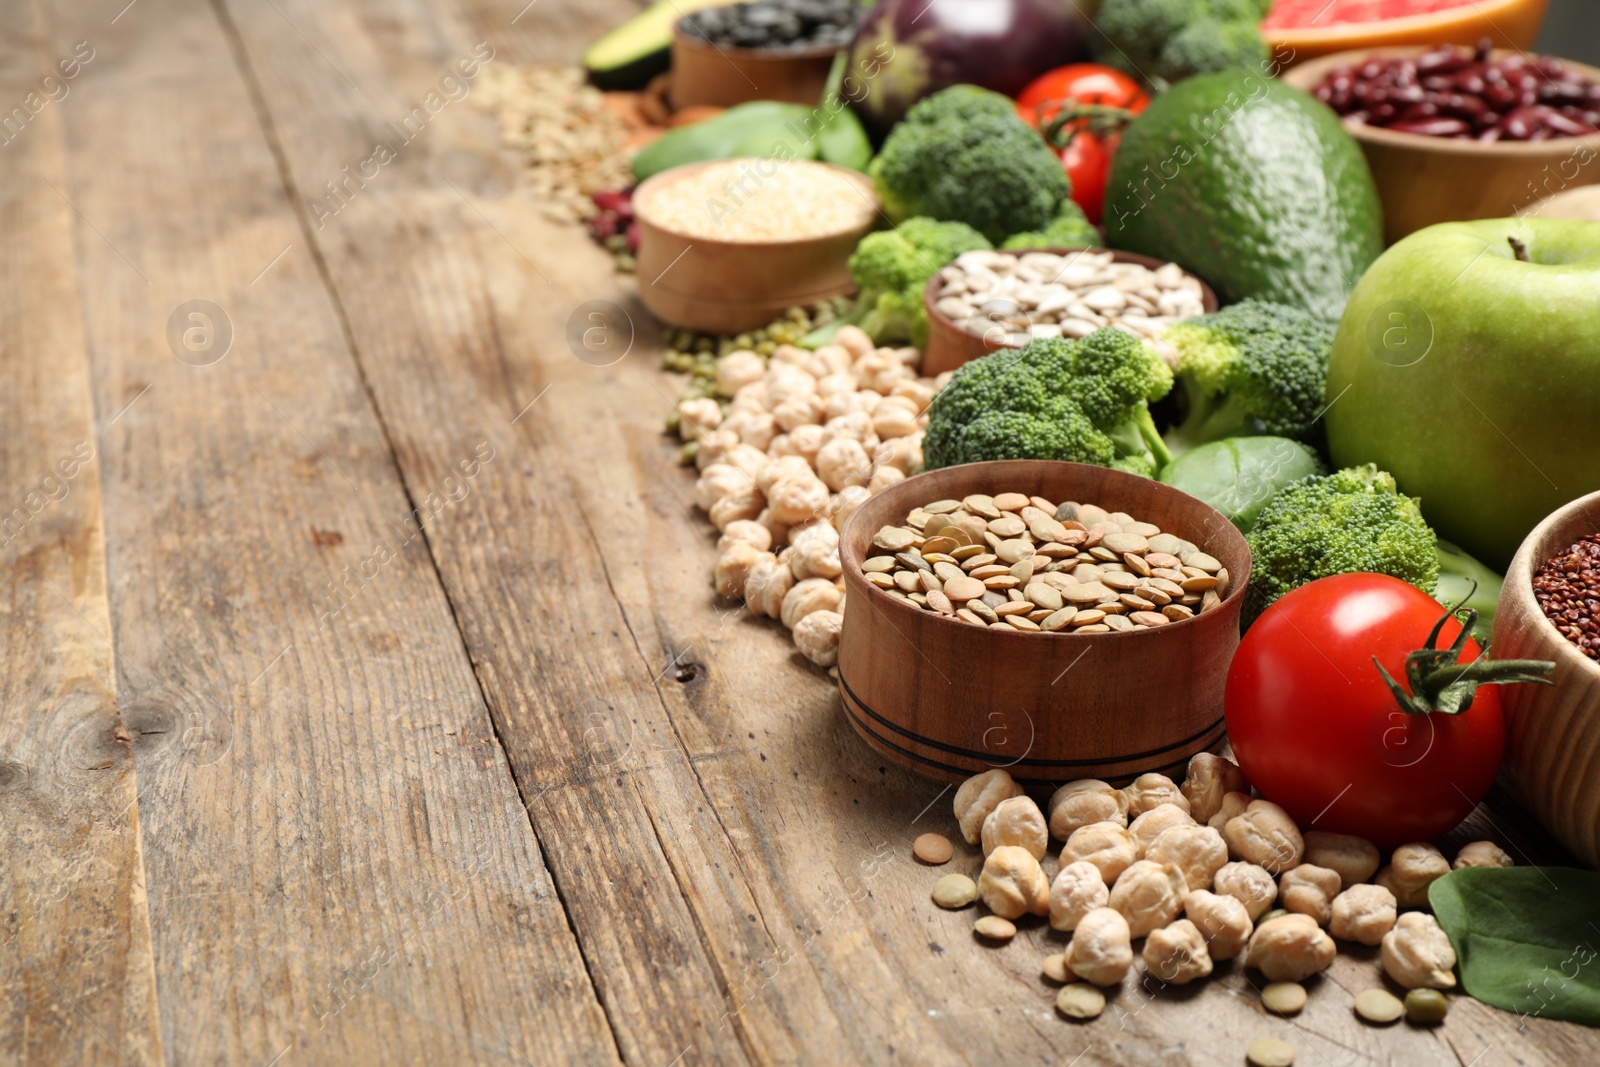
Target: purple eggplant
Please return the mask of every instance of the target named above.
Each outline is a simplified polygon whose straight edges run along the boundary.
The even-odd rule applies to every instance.
[[[1036,77],[1059,66],[1090,59],[1088,22],[1073,0],[882,0],[864,16],[851,50],[851,65],[843,88],[875,140],[880,141],[914,103],[953,84],[975,84],[1015,98]]]

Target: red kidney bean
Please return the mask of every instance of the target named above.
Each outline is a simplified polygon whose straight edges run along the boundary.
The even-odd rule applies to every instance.
[[[1433,118],[1439,116],[1440,110],[1438,104],[1428,101],[1411,104],[1400,110],[1398,117],[1400,121],[1412,121]]]
[[[1549,108],[1539,108],[1541,116],[1545,128],[1560,136],[1580,136],[1593,132],[1593,128]]]
[[[1505,140],[1528,141],[1539,124],[1539,116],[1532,108],[1519,107],[1503,117],[1499,127]]]
[[[1420,74],[1453,73],[1467,64],[1468,59],[1452,46],[1442,46],[1418,56],[1415,62],[1415,68]]]
[[[1459,119],[1442,117],[1412,119],[1395,121],[1388,128],[1397,132],[1418,134],[1437,137],[1450,137],[1468,132],[1468,126]]]
[[[1374,106],[1370,114],[1365,120],[1371,125],[1384,126],[1390,123],[1398,114],[1398,109],[1394,104],[1385,102]]]

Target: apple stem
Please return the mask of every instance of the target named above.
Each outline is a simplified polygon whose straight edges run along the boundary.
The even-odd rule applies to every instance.
[[[1516,259],[1523,262],[1530,262],[1530,258],[1528,254],[1526,245],[1514,236],[1508,236],[1507,240],[1514,253]]]

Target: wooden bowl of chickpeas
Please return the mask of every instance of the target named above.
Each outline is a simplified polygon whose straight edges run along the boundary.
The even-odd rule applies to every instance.
[[[1203,502],[1150,479],[1101,467],[1061,462],[1020,460],[972,464],[923,472],[865,500],[844,525],[839,544],[847,598],[837,662],[842,701],[853,728],[883,757],[928,778],[953,783],[990,768],[1004,767],[1023,785],[1042,787],[1076,778],[1122,782],[1156,771],[1179,777],[1193,754],[1220,746],[1224,738],[1223,693],[1228,666],[1239,641],[1239,618],[1250,567],[1249,546],[1233,524]],[[937,596],[884,587],[885,555],[902,556],[879,536],[889,527],[908,535],[914,509],[951,504],[947,514],[984,521],[966,509],[1002,504],[1002,496],[1025,496],[1036,510],[1071,502],[1099,515],[1122,514],[1115,533],[1154,545],[1180,543],[1186,557],[1213,570],[1197,569],[1191,583],[1216,595],[1188,609],[1175,592],[1158,611],[1142,594],[1085,607],[1078,627],[1045,617],[1048,608],[999,601],[998,615],[1016,624],[969,618],[945,610]],[[1125,542],[1094,537],[1089,527],[1082,561],[1104,569],[1093,578],[1132,588],[1142,580],[1126,553],[1088,551]],[[982,576],[986,591],[1022,592],[987,563],[941,586],[959,600],[975,574]],[[1014,509],[995,511],[1001,537],[1020,523]],[[1026,596],[1063,606],[1028,583]],[[1077,580],[1060,567],[1058,590]],[[937,573],[954,577],[960,568],[939,567]],[[1115,628],[1100,617],[1119,613]],[[959,549],[966,562],[984,558]]]

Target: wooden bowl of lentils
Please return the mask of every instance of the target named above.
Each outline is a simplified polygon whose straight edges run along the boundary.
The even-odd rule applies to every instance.
[[[924,777],[954,783],[993,767],[1006,767],[1017,781],[1042,789],[1082,777],[1124,782],[1152,770],[1180,778],[1190,757],[1223,741],[1223,683],[1239,638],[1240,611],[1250,571],[1249,547],[1230,521],[1201,501],[1153,480],[1093,465],[1019,459],[964,465],[916,475],[864,502],[845,524],[840,543],[847,600],[837,666],[843,706],[855,730],[883,757]]]
[[[1120,325],[1139,336],[1149,339],[1180,319],[1218,310],[1218,298],[1204,282],[1174,264],[1132,253],[1098,248],[973,251],[965,253],[930,279],[923,296],[930,324],[922,371],[932,377],[1002,348],[1018,348],[1037,336],[1081,337],[1104,325]]]
[[[1501,694],[1507,726],[1507,767],[1514,789],[1542,824],[1587,865],[1600,865],[1600,752],[1600,616],[1600,492],[1572,502],[1545,519],[1525,540],[1513,560],[1499,599],[1492,641],[1495,658],[1554,660],[1553,685],[1506,686]]]

